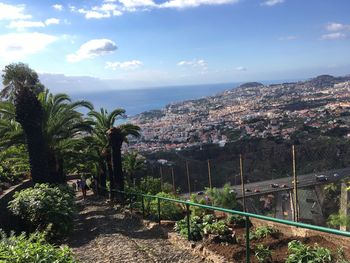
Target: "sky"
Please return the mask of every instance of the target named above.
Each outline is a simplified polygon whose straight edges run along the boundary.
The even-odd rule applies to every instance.
[[[97,90],[107,87],[111,89],[126,89],[158,86],[292,79],[303,79],[322,74],[342,75],[350,74],[350,0],[136,0],[10,0],[0,1],[0,68],[12,62],[24,62],[41,74],[42,78],[49,82],[64,83],[86,83],[86,90]],[[84,90],[84,85],[80,85],[79,90]]]

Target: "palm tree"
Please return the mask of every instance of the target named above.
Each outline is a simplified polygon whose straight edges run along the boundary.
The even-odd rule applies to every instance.
[[[4,98],[8,98],[14,102],[15,112],[15,120],[21,125],[26,137],[26,141],[29,157],[31,175],[34,183],[41,182],[47,182],[49,173],[48,164],[45,151],[46,147],[42,129],[43,109],[39,101],[36,96],[36,93],[42,91],[43,86],[40,82],[36,73],[24,64],[21,63],[17,64],[12,64],[5,67],[3,76],[3,83],[4,87],[0,95]]]
[[[122,169],[122,159],[121,150],[123,142],[128,142],[128,136],[132,136],[139,137],[140,135],[140,127],[132,124],[125,124],[119,126],[110,128],[107,132],[109,143],[112,150],[113,177],[115,177],[117,190],[124,191],[124,177]],[[122,201],[123,199],[120,194],[118,200]]]
[[[43,110],[42,116],[42,134],[45,145],[44,154],[48,165],[49,175],[45,178],[45,182],[62,183],[66,180],[63,175],[63,168],[64,160],[70,157],[69,155],[78,154],[76,146],[80,144],[85,133],[89,132],[91,129],[90,123],[83,118],[83,115],[76,110],[79,107],[85,107],[91,109],[92,105],[85,101],[71,102],[70,98],[65,94],[52,95],[46,90],[38,95],[38,100]],[[0,102],[0,113],[2,117],[0,120],[0,136],[2,139],[0,146],[6,147],[26,144],[24,129],[15,120],[16,113],[14,105],[9,101],[5,102]]]
[[[93,108],[91,103],[83,100],[81,101],[72,102],[69,96],[65,94],[57,94],[53,95],[47,90],[39,94],[38,98],[42,105],[44,110],[43,121],[43,133],[47,146],[47,152],[50,175],[55,183],[63,183],[65,180],[63,168],[64,164],[64,158],[71,154],[78,154],[75,150],[77,145],[82,144],[82,138],[90,133],[92,129],[91,122],[84,119],[82,114],[76,110],[80,108],[86,108],[90,110]]]
[[[112,190],[115,189],[115,178],[113,175],[112,163],[111,158],[111,152],[109,147],[109,143],[106,132],[115,125],[114,124],[118,117],[123,117],[125,110],[119,108],[114,110],[109,113],[106,109],[100,107],[100,111],[92,111],[87,114],[92,118],[93,124],[93,139],[92,137],[93,144],[100,157],[99,164],[99,172],[100,178],[99,182],[101,187],[104,188],[106,187],[106,173],[108,170],[108,176],[110,184],[110,196],[112,199],[114,195]]]
[[[123,164],[122,162],[123,168],[123,169],[128,178],[129,184],[130,185],[132,185],[134,182],[134,176],[137,171],[140,171],[145,169],[145,158],[136,152],[132,152],[124,154],[123,159]]]

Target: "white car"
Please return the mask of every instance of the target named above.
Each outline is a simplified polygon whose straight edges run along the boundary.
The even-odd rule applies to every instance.
[[[321,182],[323,182],[328,181],[328,177],[325,175],[315,175],[316,179],[316,181]]]

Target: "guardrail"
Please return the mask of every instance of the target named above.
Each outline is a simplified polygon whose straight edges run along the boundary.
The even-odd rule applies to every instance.
[[[194,206],[210,210],[223,212],[234,215],[245,217],[245,230],[246,234],[245,238],[246,242],[246,262],[250,263],[251,250],[250,252],[249,226],[250,218],[255,218],[263,220],[301,228],[319,231],[322,232],[346,237],[350,237],[350,232],[347,232],[329,228],[323,227],[302,223],[295,222],[281,219],[274,218],[261,215],[255,214],[239,211],[218,207],[207,205],[200,204],[188,201],[183,200],[164,197],[139,193],[135,192],[130,192],[114,190],[113,191],[120,194],[125,195],[130,197],[130,204],[131,210],[133,207],[133,197],[141,197],[142,215],[145,216],[145,198],[157,199],[157,219],[159,224],[161,224],[161,201],[172,202],[183,204],[186,206],[187,232],[188,239],[190,239],[191,234],[190,223],[190,206]]]

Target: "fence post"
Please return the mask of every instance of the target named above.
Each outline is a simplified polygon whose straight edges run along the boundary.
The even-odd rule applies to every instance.
[[[294,221],[297,222],[299,221],[299,212],[298,195],[298,190],[296,168],[296,159],[295,150],[295,146],[293,143],[292,147],[292,151],[293,173],[293,179],[294,197]]]
[[[211,172],[210,160],[208,158],[207,162],[208,166],[208,170],[209,184],[210,189],[212,189],[212,185]]]
[[[161,223],[161,218],[160,203],[160,199],[161,198],[157,197],[157,206],[158,216],[158,220],[159,226]]]
[[[241,184],[242,193],[243,203],[243,211],[246,212],[246,206],[245,189],[244,179],[243,170],[243,161],[242,154],[240,154],[240,168]]]
[[[133,209],[133,194],[129,194],[130,198],[130,209],[132,215]]]
[[[246,263],[250,263],[250,238],[249,233],[250,235],[249,230],[249,216],[246,216],[245,220],[246,236]]]
[[[186,165],[187,177],[188,185],[189,197],[191,197],[191,189],[190,180],[190,176],[188,162],[186,159]]]
[[[145,215],[145,210],[144,201],[144,197],[142,194],[141,198],[142,212],[142,216],[144,219]]]
[[[175,195],[176,193],[175,180],[174,169],[175,168],[171,167],[172,181],[173,187],[173,191]]]
[[[191,236],[190,223],[190,208],[189,204],[186,204],[186,212],[187,218],[186,216],[187,222],[187,228],[188,240],[191,240]]]
[[[160,177],[161,189],[163,192],[163,170],[161,165],[160,167]]]

